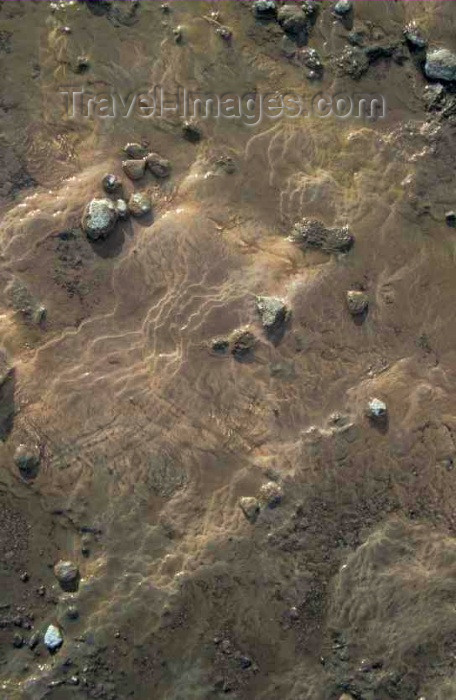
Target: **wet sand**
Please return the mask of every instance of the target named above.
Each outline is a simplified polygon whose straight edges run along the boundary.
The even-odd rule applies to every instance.
[[[255,19],[250,2],[171,1],[167,12],[159,3],[7,2],[0,3],[1,123],[0,345],[7,353],[10,370],[0,387],[0,698],[184,700],[227,698],[266,700],[449,700],[456,697],[456,582],[455,497],[456,420],[455,229],[446,223],[445,213],[456,208],[454,114],[426,108],[426,81],[419,58],[403,41],[403,27],[414,19],[431,44],[455,50],[456,7],[450,2],[355,2],[352,23],[341,22],[332,12],[333,3],[322,3],[306,45],[317,50],[325,67],[319,81],[308,80],[302,54],[284,55],[280,24]],[[235,119],[200,119],[201,141],[183,139],[181,118],[70,119],[60,92],[67,86],[132,93],[153,85],[211,92],[325,94],[382,93],[388,106],[385,119],[289,118],[248,126]],[[80,226],[87,201],[104,196],[100,180],[109,172],[121,177],[126,195],[141,191],[151,196],[153,215],[121,221],[103,242],[90,242]],[[347,253],[308,250],[288,240],[294,225],[305,217],[335,228],[348,227],[356,242]],[[123,146],[141,141],[172,163],[171,177],[129,180],[122,171]],[[362,33],[362,47],[400,45],[393,57],[379,57],[356,81],[339,66],[350,32]],[[283,298],[292,314],[279,338],[266,334],[256,308],[257,295]],[[229,339],[241,327],[255,335],[255,346],[242,357],[212,350],[213,338]],[[273,509],[264,502],[251,522],[238,504],[243,497],[261,499],[261,487],[272,480],[284,495]],[[52,570],[58,559],[76,562],[81,576],[77,592],[62,592]],[[39,446],[40,466],[31,479],[18,469],[14,456],[19,444]],[[346,307],[347,290],[364,290],[370,303],[366,315],[355,319]],[[60,626],[63,646],[52,656],[42,639],[49,623]],[[365,416],[372,397],[387,403],[388,420],[379,424]],[[229,43],[216,33],[219,24],[233,31]],[[89,68],[75,73],[79,56],[88,57]],[[80,611],[77,620],[67,616],[71,605]],[[30,650],[30,637],[37,631],[40,641]]]

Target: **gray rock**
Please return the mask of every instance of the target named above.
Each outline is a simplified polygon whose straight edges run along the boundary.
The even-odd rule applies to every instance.
[[[128,209],[131,215],[136,217],[140,217],[150,213],[151,209],[151,204],[150,197],[143,193],[137,192],[132,194],[128,202]]]
[[[363,314],[367,311],[369,302],[367,294],[364,292],[356,290],[351,290],[347,292],[346,297],[347,306],[351,314],[355,316]]]
[[[122,167],[124,172],[130,179],[135,181],[138,180],[144,176],[146,164],[144,160],[139,160],[131,159],[122,162]]]
[[[82,219],[81,225],[88,238],[95,241],[106,237],[114,229],[117,219],[117,213],[113,202],[107,199],[95,199],[90,201],[86,207]]]
[[[277,13],[277,2],[274,0],[256,0],[253,3],[253,10],[254,14],[257,18],[264,19],[272,19],[276,17]]]
[[[138,143],[129,143],[124,147],[124,151],[130,159],[136,159],[140,160],[146,157],[149,151],[146,147]]]
[[[305,249],[320,249],[326,252],[334,253],[339,252],[346,252],[351,249],[354,243],[354,238],[349,231],[347,226],[340,228],[330,228],[325,226],[322,222],[312,219],[304,219],[294,225],[291,235],[288,240]]]
[[[412,48],[417,49],[422,49],[426,48],[427,44],[426,39],[422,35],[415,22],[411,22],[406,25],[403,31],[404,36],[407,42]]]
[[[118,218],[123,220],[127,219],[129,214],[127,202],[123,199],[120,198],[116,200],[115,204],[115,208]]]
[[[253,351],[256,344],[256,336],[247,328],[243,328],[239,329],[236,329],[230,336],[231,354],[238,360],[245,360]]]
[[[259,514],[260,510],[260,506],[259,502],[256,498],[252,497],[241,497],[239,500],[239,505],[242,511],[249,522],[253,524],[256,520]]]
[[[150,171],[155,177],[160,178],[165,178],[169,176],[171,169],[171,165],[169,160],[162,158],[159,154],[155,153],[149,153],[145,160],[147,166]]]
[[[353,4],[352,0],[339,0],[334,7],[334,13],[340,16],[345,16],[353,10]]]
[[[38,445],[34,444],[20,444],[16,449],[14,455],[14,461],[22,476],[26,478],[32,478],[36,476],[41,460],[41,451]]]
[[[260,316],[262,325],[266,331],[272,331],[285,323],[289,314],[285,301],[277,297],[259,296],[256,300],[257,310]]]
[[[426,76],[433,80],[442,80],[447,82],[456,81],[456,54],[445,48],[433,50],[427,53],[424,69]]]
[[[54,565],[54,574],[60,585],[63,590],[69,592],[73,592],[78,589],[80,576],[78,565],[70,561],[60,560]]]
[[[62,646],[63,642],[63,637],[61,633],[59,628],[55,625],[51,624],[48,627],[44,636],[44,643],[50,652],[54,652],[58,650]]]
[[[269,481],[261,486],[260,491],[260,501],[266,505],[270,508],[273,508],[280,504],[283,498],[283,490],[281,486],[274,481]]]
[[[379,421],[384,420],[387,415],[387,407],[385,403],[381,400],[377,398],[374,398],[369,401],[366,413],[368,417],[374,420]]]

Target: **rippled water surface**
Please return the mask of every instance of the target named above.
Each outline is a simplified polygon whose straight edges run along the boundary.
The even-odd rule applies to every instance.
[[[456,421],[455,232],[444,216],[455,207],[455,95],[447,91],[448,109],[429,109],[429,84],[422,71],[423,56],[404,43],[403,28],[413,19],[431,45],[455,50],[456,3],[359,0],[343,23],[332,13],[333,2],[321,2],[306,45],[317,50],[325,69],[319,80],[308,80],[304,54],[275,21],[257,21],[248,0],[142,2],[3,1],[0,5],[0,344],[5,351],[0,360],[0,698],[206,700],[224,697],[251,700],[451,700],[456,697],[456,581],[455,498]],[[220,94],[277,93],[294,95],[380,93],[387,106],[385,119],[289,117],[248,125],[241,119],[198,119],[202,138],[195,143],[183,138],[182,117],[70,117],[61,92],[69,88],[132,95],[152,86]],[[121,178],[127,198],[135,190],[151,195],[153,214],[120,222],[105,241],[92,243],[80,227],[87,201],[103,195],[101,178],[111,172]],[[294,224],[305,217],[335,228],[348,227],[356,242],[347,253],[303,249],[288,239]],[[135,141],[171,160],[171,176],[160,181],[149,174],[133,182],[122,173],[123,146]],[[257,295],[283,298],[290,315],[279,337],[266,334],[256,308]],[[351,31],[362,47],[384,47],[358,80],[348,73],[343,58]],[[238,329],[248,329],[254,336],[253,348],[242,357],[213,350],[213,339],[230,339]],[[59,559],[75,561],[81,576],[77,592],[61,591],[52,569]],[[40,467],[29,479],[18,468],[15,454],[19,444],[40,448]],[[368,314],[356,319],[347,310],[346,291],[364,290],[369,300]],[[389,420],[379,425],[365,417],[372,396],[386,402]],[[64,645],[51,656],[42,637],[50,623],[59,625]],[[273,509],[261,501],[262,485],[278,483],[283,498]],[[253,523],[245,516],[238,500],[257,497],[262,508]],[[233,37],[227,42],[215,30],[228,26]],[[67,616],[70,605],[78,606],[78,619]],[[32,650],[29,640],[36,631],[41,637]],[[90,63],[77,72],[81,55]]]

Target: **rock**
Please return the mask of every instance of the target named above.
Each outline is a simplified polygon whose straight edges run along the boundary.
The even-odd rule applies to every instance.
[[[120,190],[122,186],[121,182],[116,175],[112,174],[108,174],[103,177],[102,182],[102,186],[106,193],[112,194]]]
[[[224,40],[228,42],[231,40],[232,36],[232,31],[229,27],[225,26],[221,26],[216,29],[216,34],[222,38]]]
[[[63,590],[69,592],[73,592],[78,589],[80,576],[79,569],[74,562],[61,560],[54,565],[54,574],[60,585]]]
[[[381,399],[374,398],[369,401],[366,413],[369,418],[375,421],[380,421],[384,420],[387,416],[387,406]]]
[[[83,73],[85,72],[89,69],[90,65],[89,59],[85,56],[78,56],[74,65],[74,72],[77,73]]]
[[[291,4],[284,4],[279,10],[277,14],[277,20],[285,33],[295,38],[300,40],[301,43],[305,43],[308,35],[309,25],[308,19],[301,8],[297,5]]]
[[[117,219],[117,213],[114,205],[109,199],[95,199],[90,201],[86,207],[82,219],[81,225],[88,238],[94,241],[105,238],[114,229]]]
[[[238,329],[233,332],[230,337],[231,352],[234,357],[239,360],[245,359],[250,355],[254,348],[256,343],[256,339],[253,333],[247,329]]]
[[[35,649],[38,644],[39,644],[40,640],[40,635],[38,632],[34,632],[31,636],[28,642],[28,645],[31,650]]]
[[[319,7],[317,0],[305,0],[301,4],[301,8],[305,15],[310,18],[315,16],[318,11]]]
[[[24,478],[34,478],[37,474],[41,459],[41,451],[39,446],[35,444],[20,444],[16,449],[14,455],[14,461],[20,472]]]
[[[122,167],[125,174],[132,180],[138,180],[144,176],[146,164],[144,160],[139,160],[131,159],[122,162]]]
[[[115,203],[115,208],[118,218],[124,220],[128,218],[129,212],[127,202],[123,199],[117,199]]]
[[[150,197],[146,194],[138,192],[132,194],[128,202],[128,209],[131,215],[136,217],[140,217],[145,215],[151,212],[151,204]]]
[[[427,44],[426,39],[422,35],[415,22],[410,22],[404,27],[403,34],[408,44],[414,49],[420,50],[426,48]]]
[[[200,128],[193,122],[191,120],[183,122],[182,129],[183,137],[188,141],[195,143],[200,141],[202,137],[202,133]]]
[[[239,505],[245,516],[249,522],[253,524],[256,520],[260,511],[260,505],[257,499],[253,497],[241,497],[239,501]]]
[[[171,170],[171,166],[170,161],[162,157],[156,153],[149,153],[145,160],[147,166],[151,173],[158,178],[165,178],[169,176]]]
[[[328,253],[345,252],[351,249],[354,243],[354,237],[351,235],[347,226],[340,228],[329,228],[319,221],[312,219],[304,219],[300,222],[296,223],[289,238],[290,241],[303,248],[314,249],[320,249]]]
[[[450,227],[456,227],[456,212],[453,211],[449,211],[445,213],[445,217],[447,225]],[[1,384],[1,379],[0,382]]]
[[[256,301],[257,310],[260,316],[263,327],[267,332],[275,330],[282,326],[286,321],[289,315],[289,312],[285,301],[277,297],[259,296]]]
[[[270,508],[273,508],[280,504],[283,498],[283,489],[277,482],[273,481],[269,481],[261,486],[260,491],[260,501],[262,502]]]
[[[353,4],[352,0],[339,0],[335,5],[333,9],[334,13],[339,16],[345,16],[353,10]]]
[[[444,48],[433,50],[427,53],[424,71],[427,77],[433,80],[442,80],[447,82],[456,81],[456,54]]]
[[[300,60],[303,64],[306,67],[313,72],[316,76],[320,77],[324,67],[321,59],[318,53],[315,49],[311,48],[306,48],[301,50],[300,55]],[[308,77],[311,75],[309,73]]]
[[[181,25],[176,26],[178,27],[173,28],[172,32],[174,36],[175,42],[178,44],[182,43],[184,38],[184,27]]]
[[[350,313],[355,316],[363,314],[367,311],[369,302],[368,297],[364,292],[355,290],[351,290],[347,292],[346,297],[347,305]]]
[[[56,625],[51,624],[48,627],[44,636],[44,643],[50,652],[54,652],[58,650],[62,646],[63,642],[63,637],[59,629]]]
[[[277,2],[274,0],[255,0],[253,3],[253,11],[255,16],[260,19],[274,19],[277,14]]]
[[[336,71],[339,75],[347,75],[353,79],[356,80],[360,79],[367,71],[369,67],[369,60],[364,50],[363,49],[356,47],[349,46],[344,48],[342,52],[334,58],[334,64]]]
[[[13,646],[18,649],[21,648],[24,644],[24,639],[20,633],[15,633],[13,639]]]
[[[79,611],[77,607],[73,605],[70,605],[67,609],[65,614],[67,618],[68,619],[72,621],[77,620],[79,617]]]
[[[145,158],[149,152],[146,146],[144,146],[138,143],[128,143],[123,149],[126,154],[130,159],[141,160]]]
[[[0,347],[0,388],[14,375],[14,371],[9,361],[7,353],[5,349]]]
[[[226,354],[229,349],[229,340],[222,338],[217,338],[212,340],[211,345],[211,349],[213,353],[220,354]]]

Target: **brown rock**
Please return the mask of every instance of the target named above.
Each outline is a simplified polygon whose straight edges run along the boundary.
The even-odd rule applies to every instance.
[[[145,165],[146,165],[144,160],[140,160],[130,159],[122,162],[122,167],[126,175],[132,180],[138,180],[144,176],[145,170]]]
[[[239,505],[245,516],[249,522],[253,524],[256,520],[260,511],[260,506],[259,502],[256,498],[252,497],[241,497],[239,501]]]
[[[159,154],[155,153],[151,153],[146,157],[145,161],[148,168],[153,175],[158,178],[165,178],[169,176],[171,169],[171,165],[169,160],[162,158]]]
[[[367,311],[369,302],[368,297],[364,292],[355,290],[348,291],[346,296],[347,306],[350,313],[355,316],[365,313]]]

